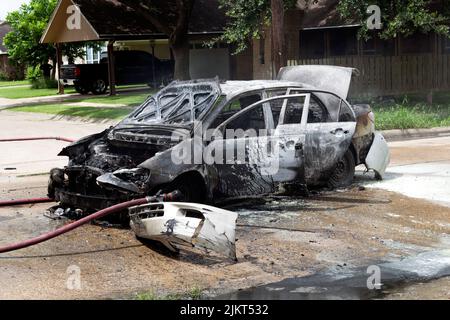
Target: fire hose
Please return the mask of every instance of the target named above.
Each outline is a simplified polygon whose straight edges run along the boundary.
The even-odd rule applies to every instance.
[[[166,194],[136,199],[117,204],[94,213],[74,222],[68,224],[62,227],[34,238],[1,247],[0,248],[0,253],[3,253],[17,250],[41,243],[61,235],[77,228],[93,220],[101,218],[111,214],[119,212],[127,209],[130,207],[160,201],[173,201],[178,200],[183,195],[177,190],[170,193]]]
[[[9,142],[26,141],[45,140],[55,140],[69,142],[74,142],[75,140],[67,138],[61,137],[47,136],[49,137],[35,137],[17,138],[12,138],[0,139],[0,142]]]
[[[0,142],[12,142],[25,141],[48,140],[55,140],[69,142],[74,142],[75,140],[67,138],[62,137],[50,136],[45,136],[41,137],[30,137],[14,138],[10,138],[0,139]],[[51,202],[55,200],[48,198],[33,198],[31,199],[20,199],[14,200],[0,201],[0,207],[5,206],[10,206],[28,204],[38,203]]]
[[[7,206],[22,205],[27,204],[42,203],[49,202],[53,202],[54,200],[55,199],[47,198],[33,198],[29,199],[22,199],[12,200],[0,201],[0,207]]]

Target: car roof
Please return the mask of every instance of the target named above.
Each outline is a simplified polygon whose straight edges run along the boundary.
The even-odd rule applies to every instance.
[[[236,96],[249,91],[269,89],[283,88],[288,87],[292,87],[311,88],[311,87],[299,82],[288,81],[280,80],[250,80],[248,81],[226,81],[220,83],[220,88],[223,94],[227,96],[227,99],[230,99]]]

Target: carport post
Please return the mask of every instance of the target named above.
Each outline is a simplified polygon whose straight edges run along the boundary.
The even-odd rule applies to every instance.
[[[56,43],[56,51],[57,63],[58,81],[58,94],[64,94],[64,84],[60,81],[61,77],[62,56],[62,50],[61,45],[60,43]]]
[[[110,94],[111,96],[116,95],[116,89],[115,68],[115,63],[113,51],[114,51],[114,40],[112,40],[108,42],[107,50],[108,52],[108,73],[110,89]]]

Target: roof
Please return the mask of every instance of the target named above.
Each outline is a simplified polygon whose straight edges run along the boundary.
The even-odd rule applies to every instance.
[[[353,26],[358,25],[358,20],[344,20],[340,15],[337,10],[339,0],[319,0],[310,4],[304,16],[302,25],[304,29],[310,29],[327,28],[343,26]]]
[[[58,39],[69,40],[64,42],[92,40],[111,40],[144,39],[161,37],[168,38],[142,15],[143,9],[140,1],[132,0],[60,0],[41,42],[59,42]],[[226,24],[226,14],[219,7],[218,0],[195,0],[189,27],[189,34],[221,33],[224,29]],[[58,35],[68,31],[62,31],[62,25],[67,21],[67,7],[72,4],[79,6],[82,16],[82,30],[65,38]],[[164,20],[173,25],[176,23],[176,0],[152,0],[152,10],[156,11],[157,15],[164,16]],[[88,31],[83,30],[83,22],[86,29],[92,29]]]
[[[220,83],[221,93],[226,95],[228,99],[240,94],[248,91],[268,89],[288,87],[307,87],[303,84],[298,82],[287,81],[281,80],[251,80],[247,81],[228,81]]]
[[[360,21],[356,18],[343,19],[337,10],[339,0],[318,0],[310,3],[303,18],[302,25],[302,29],[321,29],[326,28],[347,27],[360,26]],[[427,8],[432,12],[439,12],[441,13],[448,9],[448,4],[446,4],[446,0],[428,0],[426,4]]]
[[[7,52],[7,48],[3,45],[3,39],[7,33],[11,32],[11,28],[9,24],[5,22],[0,21],[0,53],[4,53]]]

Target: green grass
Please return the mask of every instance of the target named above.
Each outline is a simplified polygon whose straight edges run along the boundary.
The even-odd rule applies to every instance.
[[[91,119],[113,119],[111,120],[121,119],[131,113],[132,108],[128,107],[87,107],[71,106],[63,104],[56,105],[54,104],[47,104],[49,105],[30,106],[20,107],[12,109],[15,111],[24,112],[29,112],[49,114],[66,117],[81,117]]]
[[[188,300],[186,299],[193,300],[197,300],[201,299],[202,295],[202,290],[196,287],[184,293],[181,293],[171,294],[163,296],[159,296],[153,292],[152,291],[138,294],[136,296],[136,300]]]
[[[19,81],[0,81],[0,88],[12,86],[29,85],[30,85],[29,81],[27,80],[23,80]]]
[[[26,87],[4,88],[0,89],[0,98],[16,99],[25,98],[37,97],[57,95],[59,89],[34,89],[24,86]],[[71,89],[66,89],[66,93],[75,93],[75,89],[69,88]]]
[[[108,96],[104,97],[92,98],[81,100],[72,100],[69,102],[90,102],[94,103],[117,104],[121,104],[129,106],[135,106],[140,104],[144,102],[148,96],[154,92],[149,92],[147,93],[119,94],[115,96]]]
[[[429,106],[417,104],[418,105],[410,106],[400,105],[396,104],[396,105],[385,107],[373,107],[375,114],[375,122],[377,130],[404,129],[441,127],[450,126],[450,106]]]

